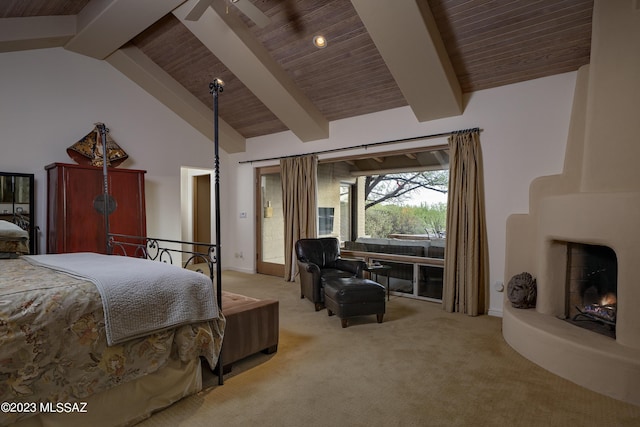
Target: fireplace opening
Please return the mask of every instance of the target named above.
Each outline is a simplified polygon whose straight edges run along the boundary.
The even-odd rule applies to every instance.
[[[567,281],[566,304],[566,320],[576,325],[615,339],[615,331],[617,312],[617,258],[615,253],[610,247],[569,242],[567,246]]]

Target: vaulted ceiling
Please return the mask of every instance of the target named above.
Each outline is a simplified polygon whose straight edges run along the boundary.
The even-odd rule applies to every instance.
[[[244,151],[246,138],[290,130],[304,143],[328,138],[330,121],[409,105],[418,122],[463,114],[465,107],[462,94],[571,71],[589,62],[593,0],[167,0],[1,0],[0,5],[0,52],[53,47],[59,47],[108,62],[208,137],[212,138],[212,99],[208,84],[218,77],[226,83],[220,98],[220,143],[230,153]],[[311,42],[316,34],[327,38],[327,47],[319,49]]]

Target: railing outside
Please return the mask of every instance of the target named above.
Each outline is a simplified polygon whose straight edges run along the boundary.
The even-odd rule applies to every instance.
[[[369,264],[378,263],[392,266],[391,270],[377,275],[374,279],[386,286],[385,280],[389,280],[388,284],[391,295],[396,295],[441,303],[442,299],[443,274],[444,270],[444,259],[370,252],[346,250],[341,250],[341,255],[345,258],[361,259]]]

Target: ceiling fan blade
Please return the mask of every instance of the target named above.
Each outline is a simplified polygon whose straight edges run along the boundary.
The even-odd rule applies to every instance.
[[[248,0],[239,0],[231,3],[237,8],[245,15],[255,23],[258,27],[263,28],[271,22],[270,18],[265,15],[260,9]]]

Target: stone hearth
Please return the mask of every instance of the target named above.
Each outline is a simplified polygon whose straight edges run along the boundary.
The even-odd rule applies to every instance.
[[[506,300],[504,306],[503,333],[505,340],[522,355],[552,372],[590,389],[640,406],[640,296],[640,282],[637,278],[640,253],[640,171],[636,163],[640,155],[640,122],[637,117],[640,94],[640,55],[640,6],[638,2],[619,0],[596,0],[594,6],[591,64],[582,68],[578,73],[564,167],[562,175],[537,178],[531,185],[529,214],[511,216],[507,223],[507,240],[505,282],[514,275],[525,271],[537,278],[538,296],[536,309],[514,309]],[[615,339],[565,322],[566,306],[567,242],[607,246],[617,255],[617,318]]]

